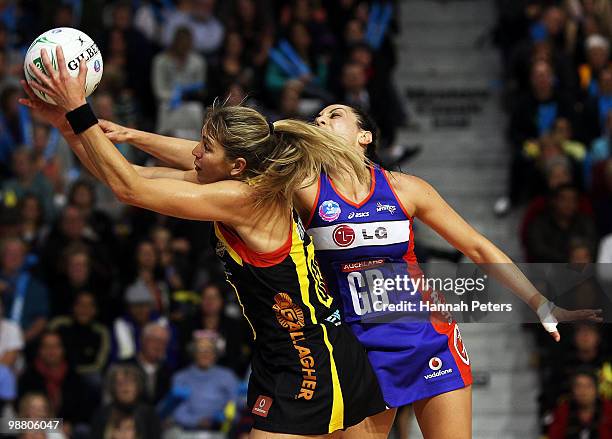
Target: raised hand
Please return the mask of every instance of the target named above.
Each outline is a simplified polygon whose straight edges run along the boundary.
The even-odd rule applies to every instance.
[[[552,309],[548,315],[541,318],[541,322],[556,342],[560,341],[560,335],[556,327],[556,323],[575,321],[589,321],[599,323],[603,322],[602,311],[601,309],[593,309],[569,310],[553,305]],[[554,330],[550,330],[546,327],[553,322]]]
[[[20,82],[28,98],[20,98],[19,103],[31,109],[34,116],[46,122],[59,129],[64,134],[71,134],[72,132],[65,117],[65,111],[56,105],[50,104],[42,100],[34,94],[33,90],[25,80],[21,80]]]
[[[59,71],[54,70],[48,55],[46,49],[41,49],[41,56],[43,65],[48,75],[46,75],[32,63],[29,68],[39,82],[32,82],[31,87],[47,95],[55,101],[58,107],[62,108],[66,112],[72,111],[86,103],[85,94],[87,68],[86,63],[83,59],[79,59],[79,71],[78,76],[72,78],[67,69],[63,52],[61,46],[56,46],[56,56]]]

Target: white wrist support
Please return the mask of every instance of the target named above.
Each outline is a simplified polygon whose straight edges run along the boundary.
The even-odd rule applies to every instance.
[[[557,326],[558,322],[552,313],[552,311],[556,305],[552,302],[547,300],[546,302],[539,306],[536,312],[543,326],[547,332],[553,332],[557,331]]]

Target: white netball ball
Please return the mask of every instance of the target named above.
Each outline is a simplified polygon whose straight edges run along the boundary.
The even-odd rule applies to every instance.
[[[68,71],[71,76],[78,76],[80,59],[84,59],[88,66],[85,95],[89,96],[98,86],[102,77],[103,69],[103,60],[99,49],[95,42],[86,34],[78,29],[63,27],[50,30],[40,35],[30,46],[26,54],[24,64],[25,78],[29,84],[37,81],[34,75],[30,70],[32,63],[46,73],[41,56],[41,49],[46,49],[55,70],[57,71],[56,47],[61,46],[63,51]],[[49,96],[33,88],[36,95],[48,103],[56,104]]]

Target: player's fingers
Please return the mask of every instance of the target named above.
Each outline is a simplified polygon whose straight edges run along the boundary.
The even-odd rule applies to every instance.
[[[79,64],[79,72],[78,77],[80,82],[84,84],[85,84],[86,78],[87,73],[88,69],[86,61],[84,59],[80,59]]]
[[[587,309],[583,310],[579,310],[573,311],[571,313],[571,317],[575,320],[595,319],[601,316],[601,310]]]
[[[550,333],[551,337],[556,341],[554,342],[559,342],[561,337],[560,338],[560,333],[557,331],[555,331]]]
[[[41,70],[32,63],[29,66],[30,73],[39,81],[37,82],[35,81],[31,82],[31,87],[38,89],[34,85],[43,86],[47,88],[52,88],[50,80]]]
[[[38,108],[38,104],[34,101],[30,100],[32,99],[19,98],[18,101],[20,104],[33,109],[37,109]]]
[[[66,79],[70,76],[66,67],[65,59],[62,47],[58,45],[57,47],[56,45],[56,56],[58,64],[60,78],[65,79]]]
[[[49,77],[53,80],[55,80],[57,76],[57,73],[53,67],[47,51],[46,49],[42,49],[41,52],[41,56],[42,62],[48,77]]]
[[[43,93],[52,97],[56,95],[52,88],[41,85],[39,83],[33,82],[32,85],[33,89],[35,89],[42,93]]]

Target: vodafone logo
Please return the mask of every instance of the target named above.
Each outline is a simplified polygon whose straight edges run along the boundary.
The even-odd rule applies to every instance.
[[[438,378],[453,373],[453,369],[449,368],[441,371],[443,364],[442,360],[438,357],[432,357],[429,361],[429,367],[433,372],[429,374],[422,376],[426,381],[429,380]]]
[[[332,234],[334,243],[340,247],[345,247],[349,246],[354,242],[355,238],[355,232],[350,226],[346,225],[340,225],[334,229]]]
[[[440,370],[442,366],[442,362],[440,358],[436,357],[432,357],[429,361],[429,368],[435,371],[436,371]]]

